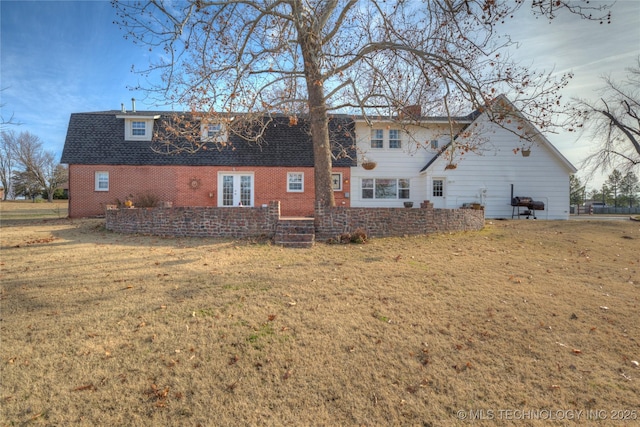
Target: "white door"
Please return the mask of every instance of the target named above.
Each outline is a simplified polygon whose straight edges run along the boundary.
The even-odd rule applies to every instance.
[[[430,200],[433,204],[434,208],[446,208],[446,182],[445,178],[437,177],[433,177],[431,181],[430,196]]]
[[[233,206],[253,206],[254,199],[253,188],[253,174],[239,174],[221,173],[219,176],[220,190],[218,194],[218,205],[230,207]]]

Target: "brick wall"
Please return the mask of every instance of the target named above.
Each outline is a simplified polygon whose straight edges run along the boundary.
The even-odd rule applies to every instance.
[[[216,237],[273,237],[281,214],[279,201],[271,201],[264,207],[255,208],[243,207],[220,208],[210,207],[190,207],[111,209],[106,209],[106,228],[115,232],[134,233],[169,236]],[[327,208],[317,205],[315,212],[315,226],[316,240],[325,241],[362,228],[371,237],[383,237],[413,235],[455,231],[480,230],[484,225],[484,211],[468,209],[433,209],[431,203],[423,203],[420,209],[396,208],[347,208],[341,207]]]
[[[189,237],[218,237],[233,238],[256,237],[264,236],[270,238],[274,235],[277,223],[280,216],[280,204],[276,202],[271,202],[265,207],[254,208],[242,207],[217,208],[211,207],[191,207],[106,209],[106,229],[117,232],[131,234],[137,233],[164,236]]]
[[[154,194],[159,200],[172,202],[174,207],[218,206],[218,192],[221,188],[217,181],[219,172],[230,173],[252,173],[254,184],[254,206],[259,207],[266,205],[272,200],[280,200],[282,216],[314,216],[314,171],[312,167],[303,168],[267,167],[236,167],[138,166],[84,165],[69,165],[69,217],[74,218],[97,216],[103,215],[107,205],[116,204],[116,200],[124,201],[132,194],[135,205],[136,197],[145,194]],[[287,172],[304,172],[304,192],[287,192]],[[109,172],[109,191],[95,191],[95,172]],[[349,206],[349,199],[344,197],[344,191],[335,191],[336,205]],[[334,172],[341,172],[343,180],[350,180],[350,168],[334,168]],[[197,188],[192,187],[191,182],[195,179],[198,183]],[[348,187],[342,189],[349,192]]]
[[[434,209],[431,203],[422,203],[421,209],[397,208],[346,208],[340,207],[328,208],[317,205],[315,216],[316,240],[326,240],[334,238],[346,233],[351,233],[358,229],[364,230],[369,237],[385,237],[409,235],[416,235],[441,232],[479,230],[484,227],[484,211],[468,209]]]

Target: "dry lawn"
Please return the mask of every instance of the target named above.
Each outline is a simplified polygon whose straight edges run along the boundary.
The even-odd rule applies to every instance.
[[[3,217],[1,230],[0,425],[328,425],[414,425],[435,426],[474,425],[566,425],[567,421],[547,418],[575,417],[583,426],[607,419],[601,425],[638,425],[640,415],[640,221],[495,221],[480,232],[372,240],[364,245],[318,245],[308,250],[283,249],[261,242],[118,235],[104,230],[102,220],[37,220],[13,222]]]

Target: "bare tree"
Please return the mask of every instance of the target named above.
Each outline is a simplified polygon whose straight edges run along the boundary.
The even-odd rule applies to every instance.
[[[53,202],[53,195],[55,191],[60,185],[65,183],[68,179],[67,169],[61,166],[55,159],[54,153],[43,150],[41,140],[36,136],[28,132],[21,132],[17,138],[13,137],[12,148],[13,157],[15,161],[21,168],[17,176],[15,171],[12,176],[18,178],[23,188],[27,188],[32,196],[36,188],[38,188],[46,193],[49,202]]]
[[[15,195],[33,199],[35,203],[35,197],[42,194],[43,188],[33,175],[30,171],[20,170],[14,172],[12,176],[12,184]]]
[[[12,178],[15,166],[14,155],[16,141],[16,137],[14,131],[2,131],[0,142],[0,184],[4,190],[3,201],[13,196]]]
[[[136,42],[161,50],[162,59],[143,72],[161,72],[162,84],[148,89],[150,95],[165,101],[190,106],[192,110],[206,113],[201,119],[222,121],[232,128],[242,121],[255,123],[239,127],[254,130],[257,124],[265,124],[272,113],[288,114],[295,124],[299,115],[306,115],[313,144],[316,201],[332,206],[334,202],[331,180],[332,143],[328,123],[332,112],[349,112],[370,119],[381,115],[398,117],[408,106],[419,105],[424,113],[450,116],[450,128],[455,126],[454,114],[465,108],[492,108],[491,100],[502,92],[517,95],[517,107],[540,128],[553,126],[553,112],[559,104],[559,91],[571,76],[565,75],[556,80],[546,73],[536,73],[515,64],[504,50],[513,43],[509,37],[498,37],[498,27],[517,12],[525,2],[506,0],[431,0],[427,2],[408,1],[306,0],[191,0],[175,3],[158,0],[123,2],[113,0],[119,15],[119,23]],[[607,6],[564,0],[531,0],[532,12],[552,19],[562,8],[589,19],[608,20]],[[175,145],[175,138],[161,138],[166,152],[206,150],[207,144],[194,137]],[[502,109],[493,116],[496,120],[509,120]],[[451,157],[457,148],[452,140]]]
[[[5,109],[4,108],[6,104],[2,103],[3,104],[0,104],[0,130],[4,131],[9,125],[20,125],[20,124],[15,118],[13,114],[12,113],[10,117],[5,117],[3,113],[1,113],[1,111]],[[0,89],[0,93],[6,90],[7,89],[6,87]]]
[[[581,136],[592,138],[598,142],[598,150],[586,158],[585,164],[593,169],[609,170],[617,167],[629,171],[640,163],[640,55],[635,66],[627,69],[627,79],[620,81],[615,81],[609,76],[603,78],[605,84],[601,91],[601,98],[595,102],[586,100],[576,99],[573,106],[573,121],[574,129],[582,129]]]

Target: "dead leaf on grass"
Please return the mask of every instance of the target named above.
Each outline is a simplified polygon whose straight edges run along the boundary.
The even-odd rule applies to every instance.
[[[36,240],[27,241],[25,244],[29,245],[36,244],[49,243],[55,240],[55,238],[53,237],[47,237],[49,238],[34,239]]]
[[[89,384],[77,387],[74,389],[72,390],[75,391],[95,391],[98,389],[91,383]]]

